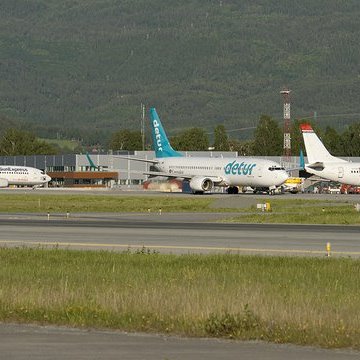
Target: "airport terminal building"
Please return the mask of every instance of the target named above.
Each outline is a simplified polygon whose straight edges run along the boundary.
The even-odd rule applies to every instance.
[[[155,156],[153,151],[123,151],[112,154],[89,154],[40,155],[18,156],[0,156],[0,165],[10,165],[34,167],[45,171],[53,180],[47,185],[50,187],[100,187],[111,188],[123,186],[129,187],[142,185],[148,180],[148,176],[142,173],[151,170],[151,164],[144,162],[126,160],[127,156],[141,159],[152,160]],[[232,157],[237,156],[237,152],[217,152],[206,151],[202,152],[183,152],[184,156],[225,157]]]
[[[135,157],[141,159],[152,160],[155,156],[153,151],[123,151],[112,154],[89,154],[40,155],[18,156],[0,156],[0,165],[5,165],[28,166],[37,168],[45,171],[52,179],[48,186],[51,187],[90,187],[94,188],[143,187],[147,188],[148,176],[142,173],[152,170],[150,163],[129,160],[125,157]],[[202,152],[190,151],[188,152],[182,152],[184,156],[223,157],[238,157],[237,152],[227,152],[205,151]],[[299,157],[291,157],[291,168],[295,168],[299,166]],[[264,158],[283,164],[282,157],[278,156],[273,157],[257,157]],[[295,171],[291,176],[306,176],[303,172]],[[360,158],[346,158],[347,161],[360,161]]]

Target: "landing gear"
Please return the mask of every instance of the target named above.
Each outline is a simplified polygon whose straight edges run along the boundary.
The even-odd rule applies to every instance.
[[[275,195],[276,189],[277,188],[271,188],[261,187],[257,187],[259,188],[254,188],[253,191],[254,194],[262,194]]]
[[[275,186],[271,186],[270,188],[269,186],[269,192],[268,190],[269,195],[275,195],[276,189],[276,187]]]
[[[238,187],[234,186],[230,186],[229,188],[228,186],[227,193],[230,194],[238,194],[239,192],[239,191]]]

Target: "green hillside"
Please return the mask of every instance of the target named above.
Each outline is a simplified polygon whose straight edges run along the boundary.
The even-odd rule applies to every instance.
[[[185,127],[196,126],[212,130],[219,122],[229,129],[253,126],[261,114],[267,114],[280,120],[282,116],[282,102],[279,92],[285,84],[293,90],[292,114],[294,118],[310,116],[316,111],[320,127],[330,124],[337,128],[360,119],[359,91],[360,87],[360,2],[356,0],[241,0],[120,0],[1,0],[0,5],[0,113],[16,120],[21,120],[40,136],[53,137],[58,133],[67,138],[86,138],[91,142],[103,142],[111,132],[120,128],[139,129],[141,113],[140,104],[155,106],[172,134]],[[246,137],[250,133],[234,131],[231,136]]]

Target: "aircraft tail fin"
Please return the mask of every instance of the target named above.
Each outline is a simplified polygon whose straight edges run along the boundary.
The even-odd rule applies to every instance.
[[[153,145],[156,157],[157,158],[175,157],[179,157],[184,156],[173,149],[170,144],[164,129],[155,108],[150,108],[150,118],[152,135]]]
[[[304,151],[300,150],[299,163],[300,170],[304,170],[305,168],[305,161],[304,157],[303,152]]]
[[[88,160],[90,165],[90,169],[92,169],[96,170],[98,167],[96,166],[88,153],[86,153],[86,156]]]
[[[335,157],[330,154],[324,145],[316,134],[313,130],[310,124],[301,124],[300,126],[302,133],[305,145],[306,153],[307,153],[308,163],[313,164],[311,163],[330,162],[338,162],[343,160]]]

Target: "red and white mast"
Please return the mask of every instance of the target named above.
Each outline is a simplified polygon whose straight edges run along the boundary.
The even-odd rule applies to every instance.
[[[286,88],[284,88],[280,93],[283,97],[283,108],[284,128],[284,132],[283,153],[283,161],[288,164],[290,164],[291,160],[291,127],[290,106],[290,90]]]

